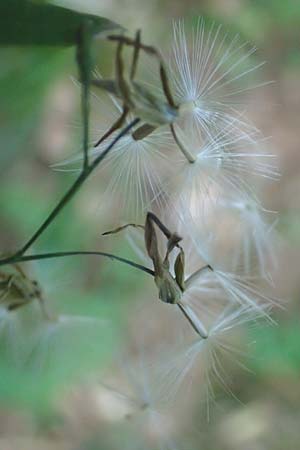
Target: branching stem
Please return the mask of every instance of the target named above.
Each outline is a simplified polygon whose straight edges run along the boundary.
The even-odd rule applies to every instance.
[[[144,266],[122,257],[109,253],[97,251],[67,251],[65,252],[53,252],[40,254],[36,254],[24,256],[25,255],[16,255],[0,260],[0,266],[10,264],[39,260],[65,257],[72,256],[84,255],[91,256],[99,256],[106,257],[131,266],[137,269],[154,276],[154,271]]]
[[[3,265],[3,261],[6,261],[6,264],[13,262],[16,262],[14,258],[22,256],[48,227],[73,197],[74,195],[79,189],[89,176],[105,157],[118,141],[132,129],[141,119],[136,118],[131,122],[119,133],[102,153],[91,163],[85,168],[84,167],[82,171],[71,187],[69,189],[41,225],[29,240],[25,244],[25,245],[10,258],[0,260],[0,265]]]

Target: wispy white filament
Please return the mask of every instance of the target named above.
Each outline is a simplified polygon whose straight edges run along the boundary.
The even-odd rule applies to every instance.
[[[173,169],[170,159],[175,145],[169,130],[161,126],[142,140],[135,140],[130,133],[119,140],[100,165],[96,175],[107,184],[104,188],[104,198],[108,198],[112,205],[118,205],[119,217],[137,219],[151,207],[153,202],[162,205],[164,201],[163,190],[164,179],[169,176]],[[107,128],[100,126],[98,121],[93,123],[91,145],[89,152],[90,161],[92,161],[103,152],[116,136],[119,130],[113,133],[96,148],[92,143],[98,141],[107,130],[118,118],[122,114],[122,109],[118,100],[110,96],[106,98],[93,95],[93,110],[99,109],[108,124]],[[82,151],[66,160],[54,165],[54,169],[62,171],[80,171],[83,158]],[[123,127],[133,119],[130,114]]]
[[[194,383],[198,385],[200,390],[210,399],[214,397],[214,390],[213,386],[215,381],[228,392],[232,393],[228,385],[228,378],[222,364],[222,360],[224,356],[228,356],[240,365],[242,365],[237,358],[243,354],[229,342],[228,338],[232,337],[232,332],[236,333],[238,329],[246,324],[252,323],[262,318],[260,312],[250,307],[241,306],[237,308],[227,307],[218,315],[208,330],[208,336],[205,340],[199,337],[190,342],[181,346],[181,349],[175,348],[170,354],[168,358],[163,358],[160,367],[160,374],[161,392],[169,401],[176,396],[181,387],[187,386],[187,379],[193,378]]]
[[[213,24],[206,26],[203,19],[199,19],[197,24],[190,34],[186,33],[184,21],[175,22],[173,28],[173,50],[169,65],[177,100],[181,106],[182,115],[184,119],[183,124],[188,123],[196,128],[202,134],[211,138],[223,128],[234,123],[233,133],[240,135],[246,135],[255,129],[251,123],[243,117],[237,107],[236,99],[242,92],[256,87],[248,79],[250,74],[258,69],[263,63],[256,64],[251,61],[251,57],[255,51],[255,47],[249,47],[248,43],[241,43],[238,35],[231,38],[223,31],[221,26]],[[246,78],[247,84],[243,83]]]

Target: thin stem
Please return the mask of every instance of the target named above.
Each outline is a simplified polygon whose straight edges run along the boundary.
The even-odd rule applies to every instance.
[[[87,169],[89,162],[88,156],[89,142],[89,114],[90,110],[89,105],[89,97],[91,77],[92,65],[91,47],[92,37],[90,30],[90,21],[86,19],[80,29],[78,35],[77,54],[76,54],[79,71],[79,78],[81,82],[82,89],[81,94],[81,105],[83,124],[83,170]]]
[[[132,128],[140,122],[140,118],[136,118],[133,120],[125,127],[121,131],[113,140],[111,143],[90,165],[88,171],[88,177],[90,174],[98,165],[104,158],[107,154],[121,138],[127,134]]]
[[[68,203],[93,171],[109,152],[119,140],[131,130],[141,119],[136,118],[131,122],[119,133],[102,153],[85,169],[84,169],[76,180],[42,224],[33,235],[20,250],[16,252],[16,256],[23,255],[27,250],[39,237],[48,227],[56,217],[61,211]]]
[[[199,319],[188,305],[184,305],[183,303],[179,302],[177,304],[181,311],[189,322],[198,335],[203,339],[207,339],[208,335],[207,331]]]
[[[208,264],[208,265],[202,267],[197,270],[192,274],[185,280],[185,286],[187,290],[199,276],[204,272],[208,270],[213,271],[213,270],[212,266]]]
[[[168,229],[159,219],[155,214],[149,211],[147,214],[147,216],[146,220],[148,220],[154,222],[161,231],[166,237],[168,239],[170,239],[172,237],[172,233]]]
[[[116,120],[113,124],[102,136],[94,145],[94,148],[98,147],[101,143],[105,140],[115,131],[120,128],[121,128],[124,123],[129,112],[129,110],[127,106],[123,104],[123,108],[121,116]]]
[[[121,231],[122,231],[129,227],[138,228],[145,230],[145,226],[143,225],[131,223],[120,226],[115,229],[107,231],[103,233],[102,232],[102,236],[105,236],[118,233]]]
[[[171,132],[176,143],[185,157],[188,161],[189,163],[193,163],[197,160],[196,159],[186,148],[179,139],[175,131],[175,128],[173,124],[170,124],[170,126]]]
[[[27,250],[39,237],[48,227],[53,221],[60,212],[67,204],[78,190],[86,179],[86,172],[82,172],[62,198],[48,216],[41,225],[32,236],[25,244],[15,255],[23,255]]]
[[[135,76],[137,68],[138,59],[139,55],[141,38],[141,30],[137,30],[135,38],[135,43],[136,43],[134,47],[133,57],[132,64],[130,72],[130,80],[133,80]]]
[[[67,251],[65,252],[55,252],[39,254],[23,256],[24,255],[17,255],[9,257],[0,261],[0,266],[4,265],[9,264],[39,260],[57,258],[72,256],[85,255],[90,255],[107,257],[111,259],[131,266],[137,269],[147,273],[154,277],[154,271],[144,266],[124,258],[109,253],[97,251]]]

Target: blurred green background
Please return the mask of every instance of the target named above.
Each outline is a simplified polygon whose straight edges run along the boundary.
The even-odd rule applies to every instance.
[[[239,400],[217,391],[217,403],[212,405],[211,420],[207,420],[196,403],[189,412],[190,416],[179,419],[179,428],[191,430],[180,432],[178,447],[165,445],[160,448],[205,449],[297,450],[300,442],[300,284],[299,280],[300,246],[300,161],[299,138],[300,96],[300,3],[296,0],[186,0],[137,1],[133,0],[65,0],[57,3],[82,11],[104,16],[132,30],[142,27],[145,41],[157,44],[165,32],[165,22],[184,17],[191,26],[201,16],[213,20],[257,46],[259,59],[268,61],[264,69],[264,78],[276,82],[251,93],[250,115],[266,136],[272,136],[270,145],[278,156],[282,178],[264,193],[267,209],[279,211],[278,232],[278,267],[274,276],[277,297],[286,299],[286,309],[277,313],[278,326],[249,330],[250,357],[247,361],[248,372],[232,368],[233,390]],[[30,274],[42,284],[50,310],[63,314],[96,318],[100,321],[90,327],[88,323],[71,324],[71,333],[62,331],[57,339],[45,341],[44,345],[49,355],[47,370],[37,369],[44,348],[36,348],[35,362],[26,367],[11,362],[11,352],[27,352],[20,343],[18,349],[2,350],[0,366],[0,449],[74,449],[93,450],[121,448],[112,439],[103,412],[95,399],[94,378],[89,384],[85,378],[105,370],[117,356],[126,328],[145,289],[146,280],[136,272],[113,262],[91,257],[30,264]],[[74,178],[74,173],[55,172],[50,166],[80,149],[80,133],[79,90],[70,79],[77,75],[73,49],[27,48],[1,48],[0,73],[0,186],[0,232],[2,253],[11,251],[29,237]],[[128,246],[120,238],[102,239],[99,235],[113,223],[117,206],[103,205],[103,193],[107,180],[94,176],[34,247],[35,251],[97,248],[135,258]],[[109,44],[96,43],[97,64],[103,74],[112,72],[112,59]],[[130,441],[123,448],[149,448],[131,441],[127,430],[116,428]],[[153,296],[150,282],[147,296]],[[104,111],[96,111],[99,118]]]

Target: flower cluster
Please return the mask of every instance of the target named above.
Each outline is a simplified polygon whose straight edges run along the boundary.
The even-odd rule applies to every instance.
[[[259,200],[259,188],[264,180],[278,178],[274,156],[264,149],[264,140],[257,129],[247,118],[244,110],[239,107],[244,93],[257,86],[251,79],[252,73],[263,64],[253,63],[252,58],[255,48],[240,42],[238,36],[231,38],[217,25],[206,26],[200,18],[197,25],[187,34],[183,20],[174,24],[172,44],[165,57],[169,85],[178,111],[170,129],[169,122],[155,127],[141,139],[135,139],[135,132],[124,136],[114,147],[99,170],[109,181],[107,188],[109,198],[115,198],[118,209],[120,222],[129,216],[132,223],[152,209],[166,227],[182,237],[181,245],[185,255],[186,267],[185,289],[180,300],[181,310],[199,330],[198,339],[180,353],[174,353],[174,367],[182,364],[178,372],[169,366],[173,376],[167,376],[169,383],[176,377],[181,380],[199,353],[207,353],[211,361],[204,363],[206,373],[209,366],[217,373],[215,346],[225,349],[222,336],[239,325],[260,318],[270,319],[270,309],[276,303],[260,292],[259,278],[268,279],[269,263],[272,259],[271,225],[263,216],[265,211]],[[145,79],[139,86],[152,90],[156,96],[156,102],[163,102],[164,90],[160,84]],[[111,93],[107,99],[111,104],[112,122],[122,113],[118,98]],[[116,136],[115,130],[109,137],[89,152],[92,158],[97,157]],[[130,239],[138,254],[143,256],[144,238],[131,235]],[[82,158],[76,157],[60,164],[59,168],[69,170],[71,163],[76,163]],[[170,273],[175,280],[174,263],[171,258]],[[159,250],[162,256],[166,242],[162,240]],[[144,263],[149,267],[149,256],[144,252]],[[176,334],[180,335],[181,325],[175,324]],[[208,265],[212,270],[200,270]],[[133,112],[125,119],[130,122]],[[99,128],[95,137],[99,138]]]
[[[171,126],[167,123],[153,127],[153,131],[137,140],[134,132],[123,137],[108,156],[99,171],[109,179],[107,188],[109,199],[114,198],[118,209],[119,224],[129,217],[131,223],[135,223],[151,209],[167,228],[181,237],[180,246],[172,250],[166,259],[172,279],[178,281],[176,270],[179,253],[185,256],[183,284],[181,288],[181,298],[172,305],[161,302],[149,305],[149,299],[134,312],[134,328],[138,322],[152,344],[147,384],[155,387],[156,406],[153,411],[150,400],[141,404],[155,415],[157,404],[164,405],[177,396],[182,385],[187,386],[187,379],[196,378],[206,397],[213,397],[213,379],[230,392],[222,362],[224,355],[239,361],[240,353],[230,340],[240,327],[263,319],[272,324],[271,310],[278,302],[264,294],[264,283],[271,281],[270,269],[275,261],[272,239],[274,219],[269,219],[259,199],[262,186],[266,180],[275,180],[278,176],[275,157],[265,149],[265,141],[258,130],[247,117],[241,102],[250,89],[258,87],[250,78],[262,64],[253,63],[252,56],[256,50],[245,43],[240,43],[238,35],[230,39],[220,26],[205,26],[203,19],[187,34],[183,20],[174,24],[172,44],[165,57],[170,87],[178,112]],[[143,232],[136,229],[126,235],[144,265],[157,271],[157,264],[145,246]],[[141,86],[151,90],[163,102],[165,90],[152,76],[156,68],[150,67],[147,74],[152,79],[141,82]],[[116,131],[103,142],[90,151],[91,158],[99,155],[116,135]],[[118,98],[110,94],[108,101],[112,101],[113,121],[122,113]],[[166,250],[166,236],[154,236],[158,241],[158,252],[162,260]],[[76,162],[76,158],[60,164],[60,169],[69,168],[68,162]],[[149,373],[154,376],[150,384]],[[146,372],[143,364],[143,380]],[[99,137],[99,128],[94,138]],[[161,448],[170,448],[164,443]]]
[[[99,174],[107,180],[106,195],[118,211],[118,227],[127,218],[134,227],[127,236],[142,263],[153,276],[159,291],[160,302],[143,305],[135,312],[133,328],[140,323],[146,340],[151,338],[151,370],[143,363],[143,384],[154,372],[152,384],[156,390],[155,399],[162,401],[173,399],[190,374],[202,380],[201,385],[210,397],[213,392],[212,376],[222,385],[226,385],[221,356],[237,352],[228,337],[241,326],[262,319],[271,322],[270,312],[277,302],[265,295],[261,284],[270,280],[270,263],[274,260],[272,248],[273,223],[263,216],[266,212],[259,200],[261,184],[267,179],[274,180],[279,176],[273,156],[265,150],[262,136],[240,107],[242,96],[256,86],[251,80],[252,73],[262,64],[254,64],[251,57],[256,49],[240,42],[238,35],[232,39],[217,25],[205,26],[202,19],[188,34],[182,21],[174,24],[172,45],[163,58],[158,58],[161,65],[161,80],[155,84],[146,78],[139,82],[128,79],[118,72],[119,86],[99,76],[95,85],[108,91],[105,106],[109,123],[116,123],[126,108],[123,124],[129,124],[134,116],[140,118],[134,129],[117,140],[99,168]],[[114,141],[119,132],[117,127],[102,141],[98,138],[108,130],[104,128],[100,131],[97,123],[94,138],[99,144],[90,148],[89,157],[92,162]],[[60,170],[77,170],[83,155],[76,156],[55,166]],[[150,409],[152,419],[157,414],[142,385],[142,393],[148,398],[136,403],[141,411]],[[130,46],[157,55],[151,48],[129,38],[123,41]],[[68,318],[62,318],[56,325],[49,326],[43,344],[47,346],[55,327],[68,322]],[[155,212],[141,232],[141,224],[150,210]]]

